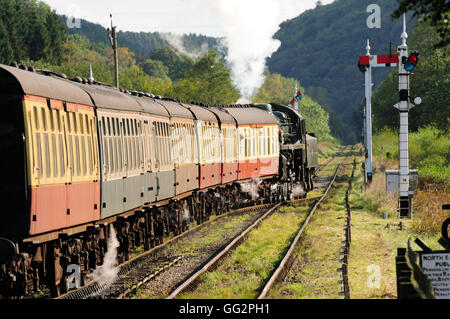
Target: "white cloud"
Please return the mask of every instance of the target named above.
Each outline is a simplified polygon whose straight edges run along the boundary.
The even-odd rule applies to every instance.
[[[217,0],[150,0],[146,1],[140,0],[95,0],[43,0],[60,14],[73,14],[89,21],[101,24],[106,27],[110,26],[109,14],[113,13],[113,19],[119,30],[141,32],[155,32],[194,33],[212,36],[223,36],[225,32],[219,22],[220,16],[217,10]],[[276,18],[279,23],[287,19],[295,17],[305,10],[314,7],[317,0],[274,0],[280,8]],[[258,3],[249,13],[253,18],[258,12]],[[254,3],[250,0],[241,0],[240,3]],[[329,3],[335,0],[327,0],[322,3]]]

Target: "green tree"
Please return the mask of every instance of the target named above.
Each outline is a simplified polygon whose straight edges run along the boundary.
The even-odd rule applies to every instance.
[[[309,97],[304,95],[302,99],[299,103],[299,113],[305,118],[307,133],[315,133],[319,139],[330,138],[329,118],[329,114],[316,102]]]
[[[263,84],[253,98],[252,96],[252,101],[256,103],[264,103],[269,102],[285,104],[289,104],[293,97],[296,92],[294,92],[296,86],[301,92],[305,91],[301,87],[299,81],[295,79],[283,77],[281,74],[275,73],[271,73],[266,70],[264,74],[265,76],[265,80]]]
[[[296,79],[283,77],[279,74],[273,74],[267,71],[265,73],[265,81],[257,93],[252,99],[252,102],[257,103],[279,103],[288,105],[294,96],[295,92],[295,87],[303,94],[303,98],[298,102],[299,112],[306,120],[306,127],[308,132],[313,133],[320,138],[330,138],[329,114],[315,101],[305,94],[305,90]]]
[[[57,64],[61,63],[62,59],[63,47],[64,42],[67,40],[67,34],[64,26],[59,18],[54,11],[53,13],[48,14],[46,18],[46,30],[52,30],[48,33],[50,34],[49,45],[50,50],[47,51],[47,59]]]
[[[10,43],[9,41],[8,32],[6,28],[0,19],[0,63],[9,64],[13,61],[14,57],[14,53]]]
[[[140,65],[144,71],[144,72],[153,77],[160,78],[164,79],[168,77],[169,70],[167,66],[166,67],[162,61],[153,60],[151,59],[147,59],[140,63]]]
[[[410,51],[417,50],[420,54],[419,59],[419,63],[410,76],[410,96],[414,97],[419,96],[422,98],[422,104],[416,106],[409,112],[409,126],[411,131],[417,131],[420,127],[424,127],[431,124],[448,131],[450,116],[450,97],[447,90],[450,86],[450,44],[440,48],[435,48],[440,39],[437,28],[431,25],[429,21],[420,21],[411,34],[411,40],[409,44]],[[372,101],[374,118],[373,121],[373,128],[379,130],[386,126],[390,128],[398,128],[398,111],[392,106],[398,102],[398,74],[397,70],[393,70],[389,76],[384,80],[374,93]]]
[[[161,61],[168,69],[168,73],[169,77],[173,80],[177,80],[180,78],[180,74],[188,69],[193,66],[193,61],[188,57],[184,55],[179,54],[169,47],[168,46],[161,48],[155,48],[153,52],[150,57],[150,59],[155,60]]]
[[[209,50],[205,55],[200,58],[187,70],[181,73],[181,80],[173,86],[172,96],[184,100],[201,102],[209,105],[216,104],[230,104],[235,103],[240,96],[239,90],[233,86],[231,79],[230,70],[225,64],[217,52],[213,50]]]
[[[397,0],[339,0],[304,12],[295,18],[283,22],[274,37],[281,41],[281,46],[268,60],[268,67],[271,73],[280,73],[285,77],[294,78],[300,81],[310,96],[328,111],[335,113],[335,118],[329,120],[333,135],[345,138],[351,130],[358,136],[358,124],[353,121],[353,113],[359,107],[364,99],[364,91],[361,85],[364,81],[364,76],[358,71],[357,64],[358,56],[365,54],[366,39],[370,39],[373,54],[380,54],[389,52],[389,42],[399,43],[402,30],[402,20],[391,20],[390,14],[397,8]],[[382,9],[381,14],[381,28],[368,29],[365,23],[369,15],[366,11],[367,6],[376,2]],[[373,81],[376,88],[389,73],[391,68],[378,68],[373,74]],[[415,25],[417,18],[410,19],[411,14],[407,14],[408,31]],[[333,125],[339,117],[345,125],[345,130],[338,131],[341,125]]]
[[[43,2],[38,2],[35,0],[0,0],[0,19],[3,25],[2,38],[4,43],[8,42],[9,44],[5,50],[12,50],[13,54],[13,60],[20,61],[28,58],[34,61],[44,59],[52,63],[61,63],[63,46],[66,39],[66,30],[56,13],[51,11],[50,7]]]
[[[397,18],[401,17],[404,12],[413,11],[413,16],[423,16],[426,21],[430,21],[432,26],[436,27],[438,32],[442,40],[435,44],[436,47],[443,47],[450,43],[450,29],[449,25],[450,9],[450,1],[446,0],[398,0],[399,4],[398,8],[393,12],[392,17]]]

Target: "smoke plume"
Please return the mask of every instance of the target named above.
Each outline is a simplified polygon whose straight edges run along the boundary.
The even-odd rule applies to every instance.
[[[118,268],[116,268],[117,264],[117,249],[119,246],[119,242],[116,235],[114,228],[111,223],[109,235],[107,243],[107,251],[105,255],[103,264],[95,269],[92,274],[89,275],[89,279],[97,281],[100,286],[107,286],[113,283],[117,277]]]
[[[279,40],[273,39],[273,35],[277,32],[280,23],[285,20],[297,16],[306,9],[314,7],[314,2],[310,1],[286,0],[219,0],[211,1],[203,0],[203,4],[218,12],[220,17],[218,22],[224,34],[223,45],[227,47],[227,61],[231,67],[233,83],[239,88],[242,97],[237,103],[248,103],[251,98],[263,84],[265,79],[264,74],[267,59],[282,45]]]
[[[161,38],[162,38],[168,42],[171,47],[172,47],[178,52],[182,54],[186,55],[192,59],[196,59],[209,49],[208,43],[205,42],[201,44],[201,48],[197,50],[189,50],[185,47],[183,39],[184,39],[184,35],[177,34],[171,33],[161,33]]]

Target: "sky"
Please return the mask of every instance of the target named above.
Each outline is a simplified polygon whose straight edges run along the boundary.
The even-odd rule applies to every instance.
[[[48,4],[58,13],[85,19],[91,22],[98,23],[106,27],[110,26],[109,13],[113,15],[114,24],[122,31],[153,32],[191,33],[202,34],[217,37],[223,37],[226,33],[225,27],[217,21],[222,18],[216,0],[116,0],[43,0]],[[305,10],[314,8],[317,0],[273,0],[279,5],[275,18],[278,23],[297,16]],[[255,7],[249,14],[258,14],[258,8]],[[322,4],[328,4],[335,0],[322,0]],[[240,0],[245,2],[250,0]]]

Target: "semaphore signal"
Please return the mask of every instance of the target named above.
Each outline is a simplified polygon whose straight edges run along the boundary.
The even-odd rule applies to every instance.
[[[389,171],[390,174],[398,176],[399,204],[398,209],[400,217],[407,217],[412,218],[412,200],[415,188],[415,185],[410,186],[410,179],[417,177],[415,170],[409,170],[409,163],[408,140],[408,113],[415,105],[410,102],[409,88],[410,72],[415,69],[419,60],[417,51],[408,55],[408,47],[406,41],[408,36],[406,32],[406,17],[404,14],[403,19],[403,31],[401,35],[402,44],[398,46],[398,54],[380,55],[370,55],[370,44],[368,39],[366,49],[368,53],[364,56],[359,56],[358,67],[361,72],[365,73],[365,95],[366,99],[365,120],[365,139],[366,155],[365,176],[370,184],[372,177],[372,118],[371,105],[372,85],[371,81],[372,77],[372,68],[377,67],[393,67],[398,66],[399,84],[399,102],[393,106],[398,109],[400,114],[399,141],[399,170]],[[421,103],[421,100],[418,96],[414,101],[417,105]]]
[[[366,152],[365,175],[364,174],[365,181],[371,182],[373,173],[372,156],[372,113],[371,109],[372,83],[372,68],[379,67],[395,67],[399,65],[399,54],[379,55],[370,55],[370,41],[367,39],[366,55],[362,56],[359,56],[358,65],[359,70],[365,74],[365,96],[366,104],[364,129],[365,127],[365,144]]]

